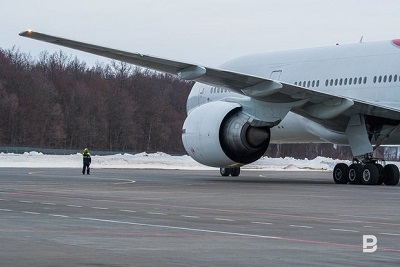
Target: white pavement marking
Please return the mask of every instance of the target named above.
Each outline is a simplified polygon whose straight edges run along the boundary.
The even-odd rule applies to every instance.
[[[366,225],[368,226],[363,226],[363,228],[380,228],[375,226],[370,226]]]
[[[222,221],[231,221],[231,222],[235,221],[235,220],[223,218],[214,218],[215,220]]]
[[[121,210],[119,211],[124,212],[135,213],[138,211],[130,210]]]
[[[113,183],[116,185],[129,184],[136,183],[136,181],[135,180],[131,180],[119,179],[127,182],[123,182]]]
[[[371,216],[367,216],[351,215],[339,215],[337,216],[346,217],[360,218],[371,219],[376,219],[391,220],[391,218],[381,217]]]
[[[382,235],[396,236],[400,236],[400,234],[388,233],[378,233]]]
[[[69,207],[81,208],[84,206],[76,205],[65,205]]]
[[[37,212],[23,211],[22,212],[22,213],[35,215],[39,215],[41,214]]]
[[[110,209],[109,208],[97,207],[90,207],[93,209],[106,210]]]
[[[147,212],[148,214],[155,215],[167,215],[165,213],[151,212]]]
[[[69,216],[56,214],[49,214],[49,216],[57,217],[68,218],[69,218]]]
[[[39,204],[46,205],[57,205],[54,203],[42,202]]]
[[[181,230],[197,232],[212,233],[227,235],[236,236],[255,237],[259,238],[272,239],[282,239],[282,237],[271,236],[261,235],[248,234],[242,233],[230,232],[211,230],[202,229],[194,228],[179,227],[163,225],[152,224],[138,223],[122,221],[110,220],[101,219],[93,218],[80,217],[79,219],[84,220],[94,221],[101,222],[109,223],[122,224],[140,226],[152,227],[170,229]]]
[[[0,211],[8,212],[12,212],[12,210],[6,209],[0,209]]]
[[[258,224],[267,225],[271,225],[274,223],[264,222],[250,222],[253,224]]]
[[[201,218],[198,216],[184,215],[181,215],[181,217],[190,218]]]
[[[30,201],[19,201],[19,203],[28,203],[32,204],[34,202]]]
[[[360,231],[345,229],[338,229],[332,228],[334,229],[329,229],[333,231],[350,232],[354,232],[357,233]]]
[[[290,227],[305,228],[309,229],[313,229],[314,227],[302,225],[289,225]]]

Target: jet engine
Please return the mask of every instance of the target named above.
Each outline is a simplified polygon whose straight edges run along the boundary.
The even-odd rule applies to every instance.
[[[264,154],[268,147],[270,140],[270,131],[269,127],[257,127],[251,125],[251,117],[245,113],[241,111],[241,105],[236,103],[217,101],[204,104],[192,110],[186,119],[183,127],[182,138],[185,149],[190,156],[201,164],[214,167],[239,167],[243,165],[251,163],[257,160]]]

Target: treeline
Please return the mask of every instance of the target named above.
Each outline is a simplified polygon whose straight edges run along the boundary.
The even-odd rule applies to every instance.
[[[17,146],[49,148],[75,149],[79,151],[85,146],[93,150],[141,152],[162,151],[168,153],[185,153],[181,139],[182,126],[186,115],[186,100],[193,83],[182,81],[173,76],[159,73],[140,68],[124,63],[113,61],[109,64],[100,64],[90,67],[84,62],[60,52],[52,54],[42,52],[36,60],[30,54],[22,53],[16,48],[6,50],[0,48],[0,146]],[[334,158],[351,159],[351,150],[347,147],[328,144],[271,145],[265,155],[272,157],[314,158],[320,155]],[[395,148],[381,148],[378,154],[392,160],[399,160],[400,152]]]
[[[186,100],[192,84],[188,82],[181,81],[172,76],[158,73],[135,67],[126,63],[114,62],[89,67],[85,63],[62,52],[51,54],[44,52],[35,60],[29,55],[14,48],[7,50],[0,49],[0,146],[23,146],[55,148],[81,149],[87,147],[96,150],[131,151],[157,151],[184,152],[181,140],[181,131],[186,112]]]

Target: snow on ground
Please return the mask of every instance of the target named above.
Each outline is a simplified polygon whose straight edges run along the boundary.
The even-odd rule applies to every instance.
[[[106,168],[157,169],[173,169],[196,170],[215,170],[215,168],[205,166],[198,163],[188,156],[173,156],[160,152],[149,154],[145,153],[133,154],[120,154],[104,156],[99,156],[93,155],[91,167],[95,169],[98,168]],[[0,153],[0,167],[39,168],[81,168],[82,164],[82,156],[80,153],[69,155],[47,155],[33,151],[22,154],[6,153]],[[254,163],[241,167],[245,169],[270,170],[284,170],[288,171],[309,170],[321,170],[332,171],[336,163],[341,161],[322,157],[318,157],[313,160],[299,160],[292,158],[272,158],[264,157]]]

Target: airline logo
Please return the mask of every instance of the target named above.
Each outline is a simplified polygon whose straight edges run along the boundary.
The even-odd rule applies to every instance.
[[[400,39],[394,39],[393,41],[392,39],[392,44],[393,44],[398,47],[400,47]]]

